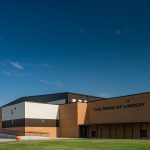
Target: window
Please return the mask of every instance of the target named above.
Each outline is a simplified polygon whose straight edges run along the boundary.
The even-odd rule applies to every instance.
[[[147,138],[147,130],[140,130],[140,138]]]
[[[92,131],[91,132],[91,136],[92,138],[96,138],[96,131],[94,130]]]

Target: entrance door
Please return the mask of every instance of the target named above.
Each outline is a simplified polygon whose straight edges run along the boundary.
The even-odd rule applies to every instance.
[[[80,126],[80,132],[79,130],[80,136],[80,138],[86,138],[87,136],[87,126]]]

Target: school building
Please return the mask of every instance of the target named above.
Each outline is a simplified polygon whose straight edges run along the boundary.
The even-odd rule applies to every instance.
[[[60,93],[44,95],[24,97],[20,98],[5,105],[0,108],[0,131],[8,133],[13,133],[16,135],[33,135],[48,136],[54,138],[58,137],[81,138],[102,138],[109,139],[107,138],[116,139],[138,139],[142,138],[146,139],[150,139],[150,92],[117,97],[105,99],[105,98],[87,95],[67,92],[65,93]]]

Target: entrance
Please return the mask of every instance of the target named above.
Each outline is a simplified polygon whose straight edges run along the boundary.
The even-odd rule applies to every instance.
[[[80,138],[86,138],[87,136],[87,126],[80,126],[79,129]]]

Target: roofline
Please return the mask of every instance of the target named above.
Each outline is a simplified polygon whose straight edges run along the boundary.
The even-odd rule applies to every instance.
[[[54,94],[67,94],[67,92],[62,92],[58,93],[54,93],[46,94],[34,95],[29,96],[31,95],[27,96],[24,96],[17,99],[24,98],[32,97],[41,96],[46,96]]]
[[[25,96],[18,98],[18,99],[23,98],[33,97],[40,96],[52,95],[57,94],[72,94],[84,96],[93,97],[98,98],[107,99],[107,98],[96,96],[84,94],[72,92],[55,92],[57,93],[44,94],[37,95]],[[17,99],[16,99],[16,100],[17,100]]]
[[[128,95],[115,97],[103,99],[106,100],[111,100],[125,97],[134,96],[142,95],[146,94],[150,94],[150,92],[141,92],[143,93],[130,94]],[[88,103],[90,103],[98,101],[104,101],[102,100],[96,100],[87,102]]]
[[[93,97],[98,99],[96,100],[86,102],[88,103],[95,102],[96,101],[111,100],[125,97],[132,96],[141,95],[146,94],[150,94],[150,92],[145,92],[133,94],[126,95],[124,96],[120,96],[109,98],[105,98],[96,96],[92,96],[90,95],[77,93],[71,92],[61,92],[59,93],[44,94],[40,95],[27,96],[21,97],[15,100],[8,103],[7,104],[0,107],[1,108],[6,106],[10,103],[22,98],[34,97],[39,96],[43,96],[55,94],[72,94],[84,96]]]
[[[144,92],[140,93],[130,94],[123,96],[116,96],[118,97],[107,98],[108,100],[111,99],[115,99],[124,97],[133,96],[146,94],[150,94],[150,92]]]
[[[14,100],[9,102],[6,104],[0,107],[5,107],[9,105],[9,103],[14,102],[17,100],[24,98],[26,98],[31,97],[29,98],[33,97],[40,96],[45,96],[59,94],[68,94],[66,95],[72,94],[84,96],[91,97],[99,99],[99,98],[102,99],[107,99],[105,98],[96,96],[84,94],[77,93],[71,92],[55,92],[57,93],[43,94],[37,95],[27,96],[23,96],[18,98]]]
[[[4,107],[9,106],[9,103],[11,103],[23,98],[33,97],[40,96],[46,96],[54,94],[67,94],[69,92],[61,92],[59,93],[44,94],[36,95],[27,96],[23,96],[11,101],[6,104],[0,107]],[[17,102],[20,103],[22,102]],[[24,100],[24,102],[25,102],[25,101]]]
[[[97,98],[108,99],[103,97],[90,95],[86,94],[78,93],[71,92],[67,92],[68,94],[72,94],[84,96],[93,97]]]

